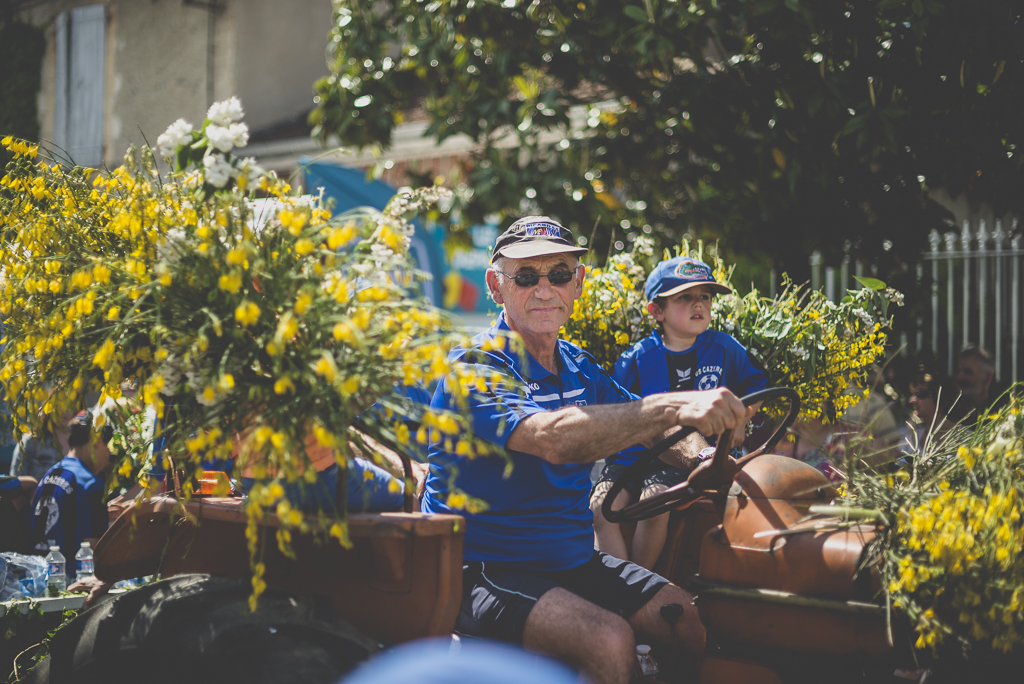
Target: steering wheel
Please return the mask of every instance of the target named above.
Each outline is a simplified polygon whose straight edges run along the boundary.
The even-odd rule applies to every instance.
[[[683,427],[641,454],[615,481],[604,499],[601,511],[607,521],[614,523],[634,522],[650,518],[696,500],[717,490],[723,485],[731,483],[737,469],[759,456],[773,449],[797,417],[800,407],[800,399],[796,391],[790,388],[781,387],[762,390],[745,396],[741,400],[745,406],[779,397],[787,398],[790,402],[789,411],[775,431],[761,447],[731,464],[728,458],[729,440],[720,435],[714,457],[710,460],[697,466],[686,480],[653,497],[626,506],[618,510],[612,510],[612,503],[629,482],[643,471],[649,463],[686,436],[696,431],[694,427]]]

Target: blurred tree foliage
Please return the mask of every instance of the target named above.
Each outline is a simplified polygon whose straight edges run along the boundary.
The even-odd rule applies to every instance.
[[[319,105],[310,116],[320,139],[336,136],[343,145],[387,147],[406,113],[421,107],[430,122],[425,134],[440,141],[457,134],[468,135],[481,147],[463,166],[460,221],[468,225],[493,212],[511,216],[533,210],[558,216],[587,238],[600,217],[593,246],[603,257],[613,233],[649,231],[669,242],[678,242],[684,232],[707,239],[720,238],[725,253],[763,253],[798,279],[807,276],[807,253],[821,248],[827,264],[837,264],[845,251],[879,265],[882,273],[905,270],[917,258],[930,228],[942,228],[949,215],[927,195],[933,188],[994,205],[995,211],[1024,214],[1024,116],[1024,27],[1019,0],[693,0],[336,0],[330,58],[332,74],[316,84]]]

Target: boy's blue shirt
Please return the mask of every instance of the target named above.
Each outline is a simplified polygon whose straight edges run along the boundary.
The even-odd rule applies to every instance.
[[[731,336],[725,333],[709,329],[699,335],[691,349],[696,349],[697,359],[694,386],[695,390],[710,390],[723,385],[740,397],[767,388],[767,377],[763,370],[757,368],[744,346]],[[615,381],[632,392],[639,383],[639,395],[644,396],[671,391],[667,354],[663,340],[657,330],[650,335],[636,343],[618,358],[612,377]],[[616,463],[627,465],[635,461],[635,455],[640,448],[634,448],[620,453],[615,459]]]
[[[37,554],[45,555],[51,545],[59,546],[67,561],[67,576],[72,579],[75,575],[74,558],[83,539],[100,537],[107,528],[108,520],[104,496],[105,484],[102,479],[92,474],[79,459],[67,456],[47,471],[37,488],[32,500],[31,511],[32,536]]]

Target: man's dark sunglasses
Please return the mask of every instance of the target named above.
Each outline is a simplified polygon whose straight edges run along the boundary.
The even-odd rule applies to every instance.
[[[551,285],[556,286],[564,285],[572,280],[575,274],[575,270],[555,270],[546,274],[530,273],[521,273],[514,275],[507,274],[500,271],[495,271],[506,277],[512,278],[517,286],[526,288],[538,285],[541,277],[546,277]]]
[[[928,399],[934,397],[934,394],[931,390],[925,389],[923,390],[919,390],[913,393],[914,396],[919,399]]]

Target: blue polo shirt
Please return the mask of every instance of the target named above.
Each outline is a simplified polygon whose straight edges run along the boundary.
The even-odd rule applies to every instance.
[[[729,334],[713,330],[706,330],[696,338],[691,349],[695,349],[697,357],[694,386],[695,390],[710,390],[721,386],[726,387],[740,397],[767,388],[767,377],[763,369],[742,344]],[[613,374],[615,381],[644,397],[669,391],[671,386],[668,367],[667,351],[657,330],[647,337],[639,341],[621,355],[617,361]],[[616,463],[626,465],[634,463],[640,447],[619,453],[615,458]]]
[[[463,556],[469,561],[502,561],[530,569],[547,571],[564,570],[579,566],[592,557],[594,548],[593,517],[589,507],[591,463],[555,465],[526,452],[507,451],[512,467],[503,458],[491,456],[472,459],[445,451],[443,440],[431,443],[428,454],[429,470],[422,507],[425,512],[463,514],[467,519]],[[486,391],[471,390],[469,404],[474,434],[503,449],[517,425],[528,416],[572,405],[581,406],[628,402],[638,399],[606,375],[591,356],[577,346],[559,339],[555,350],[560,372],[551,375],[533,356],[495,350],[483,352],[480,348],[490,339],[506,336],[511,332],[502,316],[496,325],[472,339],[473,359],[467,358],[468,348],[455,348],[449,355],[450,364],[467,363],[477,366],[489,383]],[[488,511],[475,514],[450,509],[446,504],[452,474],[459,489],[488,503]],[[432,398],[432,409],[456,409],[447,385],[439,385]],[[506,386],[508,380],[527,388],[524,395]],[[493,374],[497,374],[507,382],[492,382]]]

